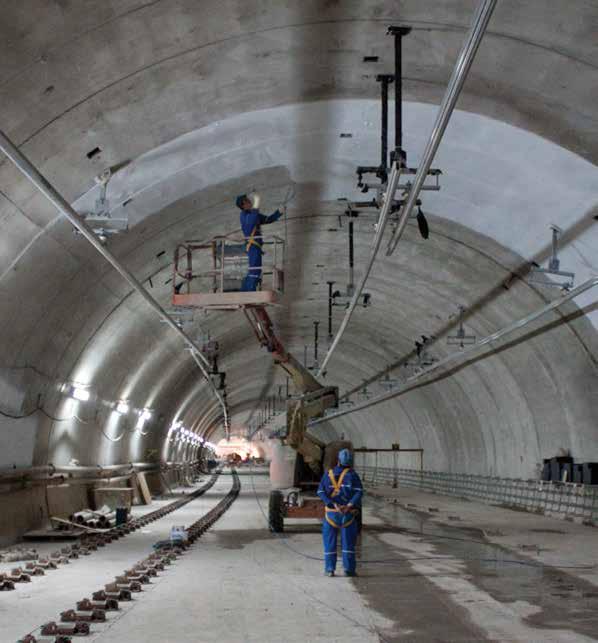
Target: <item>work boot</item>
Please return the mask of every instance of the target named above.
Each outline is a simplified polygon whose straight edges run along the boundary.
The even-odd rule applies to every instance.
[[[357,575],[356,571],[345,571],[345,576],[348,577],[356,577]]]
[[[333,577],[335,576],[335,572],[333,571],[326,571],[325,574],[328,577]]]

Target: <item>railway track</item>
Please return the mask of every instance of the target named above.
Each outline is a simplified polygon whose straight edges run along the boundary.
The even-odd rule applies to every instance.
[[[127,535],[173,512],[204,494],[214,485],[221,472],[217,470],[204,485],[182,498],[165,506],[119,526],[114,527],[101,533],[90,533],[82,536],[77,544],[63,547],[44,557],[28,562],[24,567],[20,566],[16,567],[9,573],[0,573],[0,591],[14,590],[19,583],[28,583],[37,577],[43,576],[48,572],[55,570],[78,559],[83,556],[89,556],[94,552]]]
[[[231,506],[239,494],[241,485],[238,474],[233,469],[232,474],[233,483],[227,495],[211,510],[186,527],[188,539],[184,542],[171,545],[152,552],[119,575],[115,577],[114,581],[91,593],[90,597],[83,597],[74,607],[61,612],[57,620],[48,622],[20,639],[16,643],[70,643],[73,637],[87,636],[94,633],[94,627],[109,621],[111,613],[120,611],[120,603],[142,599],[144,586],[156,581],[166,568],[176,563],[196,542]],[[214,484],[219,471],[208,483],[183,502],[185,504],[198,497]]]

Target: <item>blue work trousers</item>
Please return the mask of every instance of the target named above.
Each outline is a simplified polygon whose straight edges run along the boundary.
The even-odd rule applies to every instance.
[[[247,252],[249,267],[248,272],[242,283],[241,291],[256,291],[259,283],[260,283],[262,275],[262,250],[254,244],[252,244]]]
[[[337,554],[337,540],[338,532],[341,531],[341,541],[343,566],[346,572],[355,572],[356,566],[355,548],[358,535],[358,527],[357,518],[354,519],[346,526],[333,527],[326,519],[328,516],[335,524],[341,524],[342,518],[346,521],[351,518],[336,512],[327,512],[326,516],[323,522],[322,533],[323,538],[325,571],[332,572],[336,570]]]

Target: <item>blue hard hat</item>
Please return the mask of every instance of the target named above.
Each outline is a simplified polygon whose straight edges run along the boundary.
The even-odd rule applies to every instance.
[[[247,199],[247,195],[246,194],[242,194],[242,195],[237,196],[236,201],[235,200],[236,206],[240,209],[242,209],[242,204],[245,199]]]
[[[345,448],[340,451],[338,455],[338,460],[341,466],[350,466],[352,463],[352,455],[350,450]]]

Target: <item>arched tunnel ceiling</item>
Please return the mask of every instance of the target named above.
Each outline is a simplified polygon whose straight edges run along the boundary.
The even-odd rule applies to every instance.
[[[346,227],[338,229],[339,196],[354,196],[354,167],[378,159],[378,111],[374,73],[392,70],[392,45],[384,35],[387,24],[401,22],[415,27],[405,46],[406,99],[405,145],[412,161],[417,162],[474,7],[474,2],[219,3],[36,3],[36,13],[12,9],[3,24],[13,35],[2,40],[2,126],[82,212],[94,200],[93,179],[104,167],[132,160],[111,182],[110,199],[126,206],[132,225],[130,233],[111,242],[111,247],[164,304],[168,302],[172,249],[180,239],[204,237],[239,227],[231,196],[250,186],[260,187],[273,207],[291,182],[298,185],[286,232],[289,241],[286,306],[274,316],[283,338],[301,357],[315,318],[325,323],[326,279],[346,284]],[[555,293],[535,290],[515,279],[507,292],[501,285],[527,260],[545,261],[551,222],[570,232],[561,260],[582,280],[594,273],[596,180],[595,40],[592,36],[598,10],[592,2],[580,3],[573,18],[567,3],[554,1],[549,9],[512,2],[499,3],[445,140],[435,163],[444,170],[442,193],[424,199],[434,232],[425,244],[411,225],[395,257],[379,261],[368,287],[375,304],[357,314],[327,376],[344,390],[354,389],[410,352],[418,335],[439,333],[460,303],[474,309],[467,326],[480,337],[535,309]],[[108,462],[142,457],[148,448],[159,448],[174,412],[203,433],[217,429],[218,408],[180,344],[6,161],[0,163],[2,362],[9,380],[22,367],[33,373],[22,387],[33,400],[41,389],[54,404],[56,381],[89,381],[104,401],[130,397],[137,406],[161,410],[147,439],[131,429],[118,444],[106,439],[129,429],[98,404],[93,417],[31,425],[30,461],[81,459]],[[404,398],[343,419],[324,429],[329,437],[345,432],[358,443],[383,444],[396,440],[426,449],[430,467],[528,476],[539,459],[563,447],[598,457],[592,396],[596,394],[594,295],[577,302],[588,315],[532,338]],[[239,314],[197,315],[193,331],[208,330],[221,341],[234,423],[244,423],[260,398],[282,382]],[[373,218],[363,215],[357,224],[357,265],[363,264],[371,242]],[[55,405],[57,413],[84,415],[69,402]],[[379,55],[375,66],[362,63],[363,55]],[[102,151],[91,160],[85,155],[97,145]],[[439,342],[436,355],[449,349]]]

